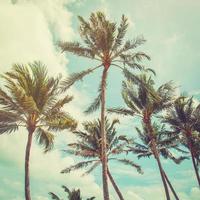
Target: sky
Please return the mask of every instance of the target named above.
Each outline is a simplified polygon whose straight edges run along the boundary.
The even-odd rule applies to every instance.
[[[66,76],[73,72],[92,67],[95,63],[89,60],[78,58],[69,54],[62,54],[55,44],[59,41],[70,41],[79,40],[77,15],[87,18],[94,11],[101,10],[112,20],[119,22],[122,14],[128,16],[130,25],[127,35],[129,39],[141,34],[148,41],[140,48],[151,56],[151,60],[147,65],[156,71],[157,75],[155,79],[158,85],[171,80],[179,87],[179,91],[187,93],[198,99],[200,98],[199,77],[200,71],[199,67],[200,61],[200,29],[198,25],[200,18],[200,1],[194,0],[109,0],[0,0],[0,73],[10,70],[13,63],[26,63],[41,60],[48,68],[49,74],[54,76],[59,73]],[[63,132],[57,136],[54,150],[44,155],[41,148],[34,142],[31,153],[31,192],[34,200],[49,200],[48,192],[62,193],[61,185],[80,188],[84,196],[96,196],[98,200],[102,199],[100,169],[95,170],[92,175],[81,177],[81,171],[67,175],[58,173],[65,167],[76,162],[75,158],[67,155],[63,156],[60,150],[75,138],[68,132]],[[9,135],[0,135],[0,200],[21,200],[25,197],[23,191],[24,169],[24,153],[27,137],[26,130],[21,129],[17,132]],[[160,200],[164,193],[156,164],[153,159],[138,160],[133,156],[136,162],[142,165],[145,175],[139,175],[136,170],[113,163],[111,165],[114,178],[123,192],[126,200]],[[162,160],[166,171],[178,192],[181,200],[198,200],[200,195],[195,179],[190,160],[186,161],[178,166],[167,160]],[[92,119],[94,116],[84,116],[83,111],[95,96],[100,78],[100,74],[96,73],[75,86],[68,92],[74,96],[74,101],[66,108],[80,123],[86,119]],[[120,95],[122,76],[118,70],[111,69],[108,78],[107,107],[124,104]],[[119,131],[132,135],[136,124],[134,120],[122,117]],[[112,200],[117,198],[113,190],[111,189]]]

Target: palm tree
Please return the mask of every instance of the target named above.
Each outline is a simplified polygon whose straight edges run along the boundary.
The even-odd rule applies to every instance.
[[[177,98],[174,103],[173,108],[169,109],[167,114],[164,118],[164,122],[169,124],[173,130],[173,134],[178,134],[180,135],[182,144],[189,150],[191,155],[192,161],[196,176],[199,187],[200,185],[200,178],[197,165],[198,161],[198,148],[198,143],[195,131],[196,131],[200,132],[200,122],[199,118],[200,114],[200,105],[196,106],[195,107],[194,102],[192,98],[187,98],[182,96],[178,98]]]
[[[80,193],[80,189],[74,189],[70,190],[65,186],[63,185],[62,187],[64,190],[68,195],[68,200],[82,200],[82,198]],[[49,192],[49,196],[50,195],[52,199],[57,200],[63,200],[54,193],[53,192]],[[90,197],[90,198],[85,199],[87,200],[93,200],[96,198],[94,197]]]
[[[149,136],[148,130],[145,124],[143,124],[143,129],[141,130],[138,128],[136,128],[139,138],[141,142],[134,142],[129,148],[128,152],[133,152],[131,153],[137,154],[138,158],[146,157],[150,158],[152,156],[155,158],[158,164],[160,172],[162,170],[163,175],[170,187],[176,199],[176,200],[180,200],[179,199],[173,187],[163,168],[158,161],[157,158],[160,155],[166,159],[170,159],[174,161],[177,164],[181,164],[179,163],[188,157],[185,157],[181,156],[177,158],[173,155],[173,152],[169,150],[171,149],[175,149],[179,151],[183,151],[179,148],[179,137],[171,135],[169,137],[168,132],[165,128],[164,125],[160,127],[155,122],[152,126],[155,140],[155,144],[156,152],[153,148],[151,144],[151,139]],[[156,154],[157,151],[159,155]],[[162,174],[161,177],[163,179]]]
[[[171,82],[166,83],[162,85],[157,89],[154,88],[154,82],[152,78],[147,76],[146,74],[142,74],[137,77],[128,71],[126,74],[125,72],[126,81],[123,81],[122,88],[122,96],[124,101],[128,108],[116,108],[108,109],[109,112],[120,114],[122,115],[134,117],[136,116],[141,118],[143,123],[148,131],[148,136],[150,141],[150,145],[155,154],[155,158],[157,161],[159,167],[162,180],[164,187],[167,200],[171,199],[170,198],[169,193],[166,181],[160,160],[159,153],[156,147],[156,140],[152,123],[152,118],[161,112],[165,110],[171,106],[173,101],[173,93],[174,89]]]
[[[68,173],[72,171],[84,168],[90,166],[90,167],[85,174],[91,173],[96,167],[100,165],[102,161],[101,142],[102,138],[101,133],[101,124],[100,120],[95,120],[95,121],[83,123],[84,131],[74,131],[75,135],[80,139],[76,143],[72,143],[68,145],[69,149],[65,150],[66,152],[84,159],[86,161],[82,161],[74,165],[68,167],[61,172],[64,173]],[[119,158],[119,155],[125,152],[126,146],[133,140],[128,139],[122,135],[118,136],[115,128],[115,124],[120,122],[117,120],[113,120],[112,123],[109,123],[108,119],[105,119],[106,124],[105,124],[107,139],[107,150],[106,155],[107,153],[108,162],[113,160],[114,161],[118,161],[124,164],[129,165],[136,168],[139,173],[142,173],[140,166],[131,161],[127,159],[123,159]],[[120,200],[124,200],[123,196],[114,180],[108,167],[107,169],[109,178],[115,190],[118,195]]]
[[[90,68],[81,72],[73,74],[63,82],[63,88],[64,90],[68,88],[73,85],[76,81],[81,80],[85,76],[93,72],[99,68],[103,68],[102,76],[97,98],[96,97],[94,101],[91,105],[86,111],[86,113],[93,112],[101,106],[101,124],[102,146],[102,172],[103,186],[104,200],[109,200],[109,195],[107,179],[107,173],[106,143],[105,122],[105,115],[106,85],[107,75],[110,67],[117,67],[123,70],[127,70],[123,67],[128,66],[133,69],[137,69],[141,70],[145,68],[138,63],[144,58],[151,59],[143,52],[134,52],[135,48],[139,46],[145,42],[144,37],[137,37],[136,39],[124,41],[128,26],[128,22],[127,18],[123,14],[120,25],[117,29],[116,23],[109,21],[106,17],[101,11],[96,13],[92,13],[88,21],[86,21],[83,17],[79,16],[80,26],[80,34],[83,44],[76,42],[60,42],[59,45],[63,51],[69,52],[75,55],[91,59],[101,63],[95,67]]]
[[[66,96],[60,99],[57,98],[60,93],[59,89],[61,77],[55,78],[48,77],[46,68],[41,62],[35,62],[27,65],[14,64],[11,71],[1,76],[4,80],[4,88],[0,88],[0,134],[7,133],[11,133],[17,131],[21,127],[25,127],[28,132],[28,138],[25,155],[25,196],[26,200],[31,200],[29,177],[29,162],[32,138],[34,134],[39,144],[45,147],[44,148],[45,152],[53,148],[54,136],[50,131],[60,131],[66,129],[72,129],[76,128],[76,122],[69,114],[62,110],[64,105],[72,100],[72,96]]]

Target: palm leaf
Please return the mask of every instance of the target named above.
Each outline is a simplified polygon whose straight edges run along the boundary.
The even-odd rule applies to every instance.
[[[63,52],[65,51],[70,52],[76,55],[88,58],[94,59],[95,55],[93,51],[91,49],[80,46],[82,45],[78,42],[59,42],[58,45],[62,50]]]
[[[62,170],[61,173],[70,173],[72,171],[78,170],[86,167],[96,161],[98,160],[89,160],[91,161],[86,161],[80,162],[74,165],[72,165]]]
[[[39,127],[37,129],[37,133],[36,137],[39,144],[44,147],[44,152],[46,152],[52,149],[53,148],[54,140],[54,135],[51,133]]]
[[[61,200],[57,195],[52,192],[49,192],[49,194],[51,197],[51,199],[57,200]]]
[[[143,174],[143,172],[140,166],[133,162],[133,161],[126,159],[117,159],[118,161],[126,165],[127,165],[131,166],[137,169],[138,173]]]
[[[123,37],[124,39],[128,26],[128,21],[127,23],[128,19],[123,15],[122,16],[120,26],[119,26],[117,35],[114,42],[112,49],[114,51],[116,51],[118,48],[119,47],[122,45]]]
[[[127,116],[127,115],[134,116],[135,113],[131,110],[124,108],[111,108],[107,109],[108,113],[114,113]]]
[[[11,133],[16,131],[17,129],[18,131],[18,124],[16,123],[0,123],[0,134],[7,133]]]
[[[81,72],[71,74],[66,80],[62,81],[61,85],[61,89],[62,91],[66,91],[68,89],[76,82],[81,80],[87,75],[91,73],[96,69],[102,65],[96,66],[98,67],[88,69]]]

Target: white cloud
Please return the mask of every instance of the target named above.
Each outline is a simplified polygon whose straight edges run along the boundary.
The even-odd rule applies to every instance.
[[[38,8],[37,4],[31,3],[10,4],[1,4],[0,9],[0,20],[2,25],[0,28],[0,41],[1,45],[0,56],[1,59],[0,64],[0,70],[4,71],[10,68],[11,64],[16,63],[24,63],[31,62],[35,60],[40,60],[47,65],[49,70],[51,74],[55,74],[55,69],[57,73],[66,73],[65,65],[67,64],[67,60],[65,59],[64,55],[57,52],[54,43],[53,39],[53,35],[49,28],[48,23],[42,11]],[[71,31],[67,34],[70,35]]]
[[[55,75],[61,72],[65,77],[67,73],[66,65],[68,62],[64,55],[57,51],[55,44],[55,39],[64,40],[70,40],[73,36],[73,32],[71,26],[71,13],[68,12],[65,7],[67,1],[59,0],[53,1],[49,0],[43,1],[37,0],[27,1],[19,0],[16,4],[12,4],[7,1],[0,1],[0,42],[1,46],[0,51],[0,71],[8,71],[13,63],[27,63],[36,60],[40,60],[47,65],[50,75]],[[60,152],[56,150],[44,155],[38,145],[33,143],[31,154],[31,180],[34,200],[45,199],[49,191],[55,191],[60,185],[64,184],[70,187],[80,187],[84,195],[89,196],[95,195],[97,197],[101,196],[101,191],[98,185],[96,184],[93,176],[81,177],[79,172],[69,175],[65,175],[58,173],[66,166],[73,163],[73,159],[69,157],[63,158],[60,154]],[[21,130],[12,135],[2,135],[0,141],[0,157],[3,164],[1,170],[1,182],[7,193],[0,191],[1,200],[3,198],[14,200],[23,198],[23,187],[17,187],[23,184],[24,164],[24,151],[26,143],[26,130]],[[81,103],[74,102],[68,109],[71,114],[79,119],[85,119],[80,113],[80,108],[86,97],[81,97],[81,93],[73,89],[75,96],[83,100]],[[65,138],[70,140],[71,136],[67,134],[57,139],[58,143]],[[6,170],[10,170],[12,173],[5,173]],[[15,186],[14,189],[15,193],[10,185]],[[15,171],[14,176],[13,171]]]
[[[64,184],[71,188],[76,187],[81,188],[84,195],[89,196],[94,195],[98,197],[101,195],[101,191],[99,187],[95,182],[94,177],[90,175],[89,176],[81,177],[82,171],[77,171],[76,173],[66,174],[60,174],[60,171],[66,167],[74,163],[74,160],[70,157],[61,157],[60,151],[54,150],[45,154],[42,151],[34,141],[31,151],[30,169],[31,173],[32,187],[32,192],[34,196],[37,191],[37,195],[39,195],[39,189],[35,186],[39,185],[43,185],[43,194],[46,190],[46,195],[50,191],[58,192],[54,190]],[[19,134],[17,133],[9,135],[2,135],[1,138],[0,155],[0,159],[3,159],[2,156],[6,157],[6,161],[10,163],[13,169],[17,171],[17,173],[23,175],[24,167],[24,157],[25,151],[24,151],[27,139],[25,130],[19,130]],[[23,183],[20,182],[18,178],[8,174],[1,173],[3,186],[9,186],[10,190],[15,190],[20,192],[23,187]],[[13,157],[14,152],[18,153]],[[67,139],[70,136],[65,135]],[[88,185],[90,185],[90,189],[88,189]],[[56,139],[59,140],[59,137]]]

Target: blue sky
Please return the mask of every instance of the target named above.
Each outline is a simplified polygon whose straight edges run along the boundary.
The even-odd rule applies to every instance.
[[[198,98],[200,97],[199,78],[200,71],[199,67],[200,61],[200,29],[198,23],[200,19],[200,1],[193,0],[119,0],[18,0],[13,4],[7,0],[0,0],[0,45],[0,72],[8,71],[14,62],[26,63],[39,59],[47,65],[51,76],[61,72],[66,77],[69,73],[92,67],[96,62],[60,53],[55,45],[57,40],[68,41],[79,40],[77,14],[87,18],[91,12],[99,10],[104,11],[111,20],[120,21],[121,15],[125,14],[129,19],[130,26],[128,31],[127,38],[132,38],[142,34],[148,41],[140,48],[151,56],[151,60],[147,65],[155,70],[157,74],[156,81],[157,85],[168,81],[173,80],[181,92],[185,92]],[[58,172],[76,160],[69,156],[63,157],[59,151],[66,143],[75,140],[70,133],[63,133],[57,137],[55,149],[45,156],[35,142],[33,146],[31,160],[31,172],[32,194],[34,200],[47,200],[49,191],[60,192],[60,185],[64,184],[73,187],[81,187],[84,196],[96,195],[97,199],[101,199],[101,189],[100,170],[87,177],[80,177],[80,172],[69,175],[62,175]],[[26,134],[24,129],[19,132],[11,135],[0,135],[0,200],[23,200],[23,163]],[[163,190],[156,164],[152,159],[137,160],[134,156],[132,158],[142,165],[145,174],[141,176],[135,170],[128,167],[123,167],[116,163],[112,163],[113,175],[124,193],[127,200],[162,200]],[[198,200],[200,194],[194,178],[191,162],[187,161],[178,166],[169,161],[162,161],[169,176],[180,195],[182,200]],[[96,73],[75,86],[70,92],[76,98],[67,109],[81,122],[85,119],[90,119],[94,116],[84,116],[83,111],[95,96],[100,78],[100,73]],[[112,69],[109,74],[107,101],[107,106],[123,104],[120,94],[122,76],[118,70]],[[138,120],[123,118],[118,131],[130,135],[134,134],[134,129]],[[112,199],[117,199],[112,189]]]

